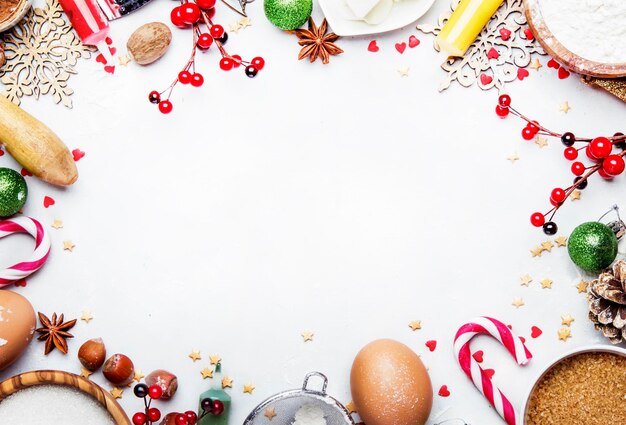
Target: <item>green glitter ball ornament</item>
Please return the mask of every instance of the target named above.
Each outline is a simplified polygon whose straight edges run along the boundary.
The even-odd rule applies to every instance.
[[[267,19],[274,25],[283,30],[293,30],[302,26],[312,14],[312,0],[264,0],[264,9]]]
[[[20,173],[8,168],[0,168],[0,217],[8,217],[17,213],[24,205],[27,199],[28,190],[26,182]]]
[[[605,224],[598,222],[586,222],[575,228],[568,240],[568,252],[571,259],[575,264],[585,271],[590,272],[597,273],[609,266],[616,259],[618,248],[618,241],[613,231]]]

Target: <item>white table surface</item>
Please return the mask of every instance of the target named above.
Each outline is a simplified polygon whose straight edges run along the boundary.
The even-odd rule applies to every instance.
[[[250,80],[239,70],[224,74],[218,67],[219,54],[213,50],[199,61],[206,82],[202,88],[176,87],[173,113],[164,117],[146,100],[149,91],[166,87],[187,59],[191,32],[174,29],[173,46],[161,61],[148,67],[118,67],[115,76],[106,75],[94,61],[82,61],[70,84],[75,90],[73,110],[53,104],[51,98],[23,99],[23,107],[53,128],[69,146],[87,152],[78,164],[80,179],[65,191],[28,177],[30,196],[24,212],[41,220],[49,230],[54,245],[49,262],[18,291],[28,297],[37,311],[77,317],[87,308],[95,317],[90,324],[78,321],[67,357],[56,351],[44,357],[42,343],[34,341],[20,361],[0,374],[0,379],[33,369],[61,369],[78,373],[77,349],[86,338],[103,337],[110,353],[127,353],[144,374],[161,367],[178,374],[181,386],[173,402],[160,404],[162,411],[196,409],[198,395],[211,385],[199,375],[212,353],[222,356],[224,372],[234,378],[232,424],[240,423],[257,404],[276,392],[300,386],[306,372],[316,370],[329,376],[329,393],[345,403],[350,400],[349,373],[354,356],[365,343],[384,336],[402,341],[418,352],[429,369],[435,393],[445,383],[452,393],[447,399],[435,395],[431,423],[438,418],[460,416],[473,425],[500,424],[500,419],[456,365],[451,341],[458,326],[477,315],[491,315],[510,324],[527,339],[534,358],[529,366],[518,370],[505,352],[486,339],[475,344],[485,348],[485,366],[496,368],[495,380],[518,406],[536,374],[554,357],[577,346],[605,342],[586,319],[586,300],[574,287],[581,277],[562,247],[533,259],[528,250],[547,238],[527,221],[531,211],[546,210],[551,188],[570,184],[572,177],[557,139],[544,149],[520,139],[521,121],[512,117],[502,122],[493,112],[498,93],[455,85],[442,94],[436,90],[444,75],[430,37],[410,27],[375,38],[382,50],[374,55],[366,50],[371,38],[341,39],[338,43],[346,52],[327,65],[297,61],[297,39],[269,25],[259,0],[248,8],[254,26],[230,36],[227,49],[248,59],[261,54],[268,64],[256,79]],[[507,88],[516,107],[554,130],[584,135],[607,135],[625,129],[626,107],[613,97],[585,86],[574,76],[562,81],[545,66]],[[578,202],[567,202],[556,218],[563,236],[583,221],[594,220],[615,203],[625,204],[626,187],[623,175],[610,184],[594,177]],[[170,2],[160,1],[112,24],[112,35],[122,53],[127,36],[141,24],[155,20],[169,23]],[[28,236],[17,236],[0,241],[0,262],[7,265],[32,248]],[[573,314],[572,339],[558,341],[561,314]],[[400,55],[393,45],[415,33],[423,44]],[[129,388],[120,401],[130,415],[141,407]],[[215,21],[227,24],[238,18],[221,5]],[[423,20],[433,22],[448,3],[440,0]],[[547,276],[554,281],[553,289],[541,289],[538,281]],[[194,363],[186,356],[194,349],[202,350],[202,360]],[[412,333],[407,324],[421,318],[424,329]],[[300,334],[307,329],[315,333],[314,342],[304,343]],[[526,272],[535,279],[528,289],[518,282]],[[0,166],[19,168],[9,155],[3,155]],[[545,331],[538,339],[528,338],[533,324]],[[57,204],[45,210],[41,199],[52,195]],[[510,301],[522,296],[527,305],[515,310]],[[63,240],[75,242],[74,252],[62,251]],[[439,343],[432,354],[423,344],[433,338]],[[512,165],[505,157],[516,150],[521,159]],[[400,78],[397,68],[410,66],[410,77]],[[558,110],[566,99],[573,109],[566,115]],[[60,231],[49,227],[55,217],[64,221]],[[245,382],[255,385],[253,396],[242,392]],[[99,372],[92,380],[110,388]]]

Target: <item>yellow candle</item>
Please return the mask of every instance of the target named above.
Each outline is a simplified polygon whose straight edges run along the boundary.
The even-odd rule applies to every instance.
[[[503,0],[462,0],[441,31],[437,38],[437,42],[441,50],[451,56],[463,56],[467,50],[476,39],[478,35],[503,2]]]

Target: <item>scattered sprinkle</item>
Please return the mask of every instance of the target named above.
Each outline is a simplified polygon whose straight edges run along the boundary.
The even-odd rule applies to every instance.
[[[548,140],[546,137],[540,136],[538,137],[537,137],[534,143],[541,148],[543,148],[547,146],[548,144]]]
[[[80,319],[88,323],[92,320],[93,320],[93,316],[89,310],[83,310],[81,315]]]
[[[576,286],[578,293],[586,293],[588,288],[589,282],[584,281],[580,281]]]
[[[415,320],[411,322],[408,325],[412,331],[420,330],[422,328],[421,321],[422,320]]]
[[[560,329],[559,328],[558,334],[559,340],[566,341],[567,341],[568,338],[571,338],[571,331],[569,327],[564,327]]]
[[[115,387],[111,390],[110,391],[111,395],[116,399],[121,399],[123,394],[124,390],[123,390],[119,388]]]
[[[562,247],[566,246],[567,241],[567,237],[561,235],[555,238],[555,241],[557,245],[557,247]]]
[[[187,356],[192,359],[193,363],[194,362],[201,359],[201,355],[199,350],[192,350],[192,352]]]
[[[536,257],[541,256],[541,255],[543,251],[543,247],[542,249],[541,245],[530,250],[532,257]]]
[[[221,358],[219,355],[215,354],[216,355],[212,355],[209,357],[210,361],[211,366],[212,365],[216,365],[221,362],[222,359]]]
[[[252,23],[251,18],[247,17],[243,17],[243,18],[239,20],[240,29],[244,29],[250,26],[252,26]]]
[[[80,376],[84,378],[89,379],[89,377],[94,373],[83,367],[81,367],[81,369]]]
[[[204,367],[200,372],[203,378],[203,379],[212,378],[213,378],[213,370],[207,367]]]
[[[57,219],[55,219],[51,225],[51,227],[58,230],[58,229],[63,228],[63,222],[61,220]]]
[[[534,58],[531,62],[530,67],[536,71],[538,71],[543,66],[539,60],[540,59]]]
[[[545,278],[540,281],[541,287],[543,289],[551,289],[552,287],[553,282],[552,280],[548,278]]]
[[[70,240],[65,240],[67,241],[63,241],[63,250],[70,251],[68,252],[73,252],[74,247],[75,249],[75,244]]]
[[[559,111],[560,111],[566,114],[571,110],[571,108],[567,100],[560,105]]]
[[[442,397],[446,397],[450,396],[450,392],[447,386],[448,385],[442,385],[439,390],[438,393],[438,395]]]
[[[410,68],[405,66],[404,67],[400,67],[397,71],[401,77],[407,77],[409,76]]]
[[[430,340],[425,343],[425,346],[432,352],[436,349],[437,343],[437,341],[435,340]]]
[[[518,297],[517,297],[512,301],[512,305],[517,308],[519,308],[525,305],[525,304],[522,298]]]
[[[224,376],[221,383],[222,387],[222,389],[228,388],[232,388],[233,380],[228,376]]]
[[[276,408],[267,408],[264,413],[264,416],[268,418],[270,421],[275,417],[277,416],[275,409]]]
[[[137,370],[139,371],[135,371],[134,374],[133,380],[137,382],[140,382],[142,378],[144,378],[145,375],[143,374],[141,370]]]
[[[353,401],[351,400],[350,402],[345,405],[346,409],[348,410],[349,414],[352,414],[357,413],[356,407]]]
[[[310,331],[306,331],[301,334],[302,337],[304,342],[306,342],[313,341],[314,335],[314,333]]]
[[[524,286],[528,287],[529,285],[533,280],[532,277],[528,274],[526,274],[521,277],[520,278],[520,283],[523,287]]]
[[[569,197],[571,201],[580,200],[581,198],[581,191],[577,189],[575,189],[570,193]]]
[[[554,246],[553,242],[549,240],[546,241],[542,243],[541,244],[542,249],[546,251],[551,252],[551,250]]]
[[[520,159],[519,154],[518,156],[517,152],[514,152],[508,156],[507,157],[506,159],[510,161],[513,164]]]
[[[531,329],[531,337],[533,338],[537,338],[542,335],[543,331],[538,327],[536,326],[532,326]]]
[[[252,394],[255,388],[252,384],[245,384],[243,388],[243,393]]]
[[[565,326],[571,326],[571,323],[575,321],[574,317],[569,314],[566,314],[561,316],[561,324]]]
[[[118,60],[120,65],[123,66],[127,66],[131,61],[130,57],[126,54],[124,55],[118,56]]]

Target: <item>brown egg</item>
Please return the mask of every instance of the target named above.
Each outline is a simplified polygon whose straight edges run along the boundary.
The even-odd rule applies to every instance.
[[[369,343],[358,353],[353,363],[351,371],[351,390],[353,401],[360,417],[368,425],[424,425],[428,418],[432,407],[433,395],[432,385],[427,371],[419,357],[407,346],[394,340],[382,339]]]
[[[36,324],[36,319],[34,309],[28,300],[17,293],[6,290],[0,290],[0,370],[4,369],[13,363],[24,351],[32,340]]]

